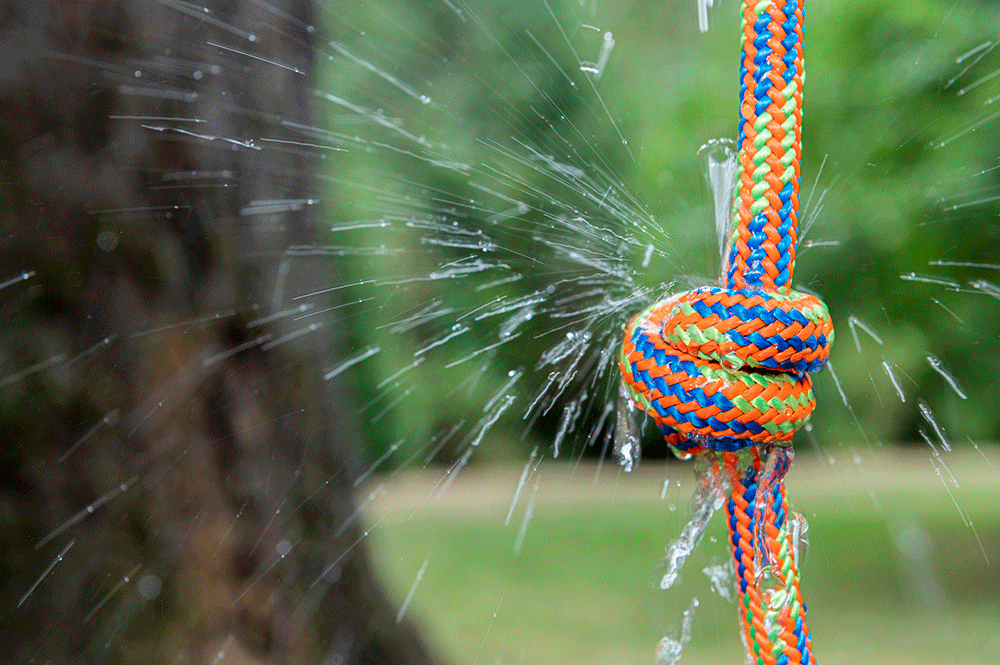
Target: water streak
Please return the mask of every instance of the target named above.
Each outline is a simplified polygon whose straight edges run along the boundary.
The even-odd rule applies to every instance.
[[[527,530],[529,524],[532,518],[537,494],[541,478],[537,478],[535,484],[524,514],[514,546],[514,555],[519,554],[521,550]]]
[[[721,480],[709,465],[705,465],[693,499],[693,514],[678,536],[667,546],[665,554],[656,570],[664,570],[659,585],[661,589],[668,589],[677,581],[682,567],[689,555],[699,544],[713,514],[724,505],[724,495]]]
[[[414,597],[417,587],[425,572],[429,563],[429,559],[425,558],[424,562],[418,571],[415,578],[405,599],[401,605],[396,617],[395,622],[397,626],[400,625],[406,612]]]
[[[932,355],[928,355],[927,360],[932,369],[940,375],[960,398],[964,400],[968,398],[967,394],[963,391],[954,375],[946,369],[940,359]]]
[[[695,610],[699,605],[699,600],[695,597],[683,615],[682,625],[678,639],[667,637],[662,638],[657,647],[655,665],[676,665],[681,659],[683,648],[691,639],[693,618]]]
[[[614,453],[620,464],[626,472],[631,472],[641,457],[641,427],[646,421],[646,414],[638,409],[630,396],[626,383],[622,380],[619,385],[619,395],[617,407],[617,416],[614,439]]]
[[[717,139],[702,145],[698,152],[702,160],[702,168],[711,194],[714,216],[714,222],[720,257],[727,257],[732,221],[732,207],[739,168],[735,141],[728,139]],[[700,0],[700,9],[706,0]],[[707,6],[711,6],[711,0],[707,0]],[[707,31],[707,14],[705,27]]]
[[[714,0],[697,0],[699,29],[703,33],[707,33],[709,29],[708,10],[714,6]]]

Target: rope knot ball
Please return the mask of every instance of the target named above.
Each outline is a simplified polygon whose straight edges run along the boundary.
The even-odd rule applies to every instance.
[[[620,367],[629,394],[655,421],[672,446],[683,453],[695,453],[703,449],[730,452],[752,445],[790,442],[795,431],[807,421],[815,405],[809,373],[825,367],[834,335],[829,313],[823,302],[814,296],[789,289],[787,294],[748,288],[703,287],[663,298],[633,318],[626,327]]]

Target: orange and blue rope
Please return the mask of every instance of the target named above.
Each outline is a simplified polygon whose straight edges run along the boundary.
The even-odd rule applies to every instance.
[[[685,458],[698,454],[710,457],[717,474],[725,474],[730,489],[726,504],[731,548],[741,596],[741,617],[746,645],[757,662],[767,665],[814,664],[799,582],[794,542],[783,479],[791,459],[790,443],[795,431],[807,421],[815,406],[809,374],[825,366],[834,335],[828,309],[817,297],[791,289],[795,258],[800,173],[803,65],[801,0],[743,0],[739,141],[739,178],[734,210],[734,221],[724,273],[726,287],[709,286],[663,298],[632,319],[627,326],[619,365],[630,397],[653,418],[676,453]]]

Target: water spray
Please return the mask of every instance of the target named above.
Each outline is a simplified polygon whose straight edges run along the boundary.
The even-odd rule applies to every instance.
[[[791,289],[795,258],[800,177],[803,62],[801,0],[743,1],[738,174],[732,227],[719,286],[707,286],[663,298],[632,319],[627,326],[620,361],[625,396],[653,417],[675,455],[685,459],[697,457],[704,471],[702,484],[724,493],[730,545],[741,599],[739,606],[744,642],[751,659],[762,665],[815,663],[799,581],[796,533],[802,531],[800,517],[790,514],[783,481],[793,456],[791,441],[796,430],[806,423],[815,405],[809,374],[825,366],[834,335],[830,314],[820,298]]]

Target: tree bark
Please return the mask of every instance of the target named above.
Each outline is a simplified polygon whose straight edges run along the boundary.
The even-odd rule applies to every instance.
[[[352,448],[356,445],[351,406],[323,374],[337,340],[332,319],[295,317],[330,306],[326,295],[292,299],[328,287],[328,267],[293,250],[316,239],[315,155],[286,141],[310,142],[314,31],[310,3],[301,0],[189,3],[181,0],[41,2],[25,0],[0,3],[0,225],[0,312],[0,506],[4,522],[0,544],[0,662],[244,663],[433,663],[408,622],[396,625],[396,613],[374,576],[353,502]]]

